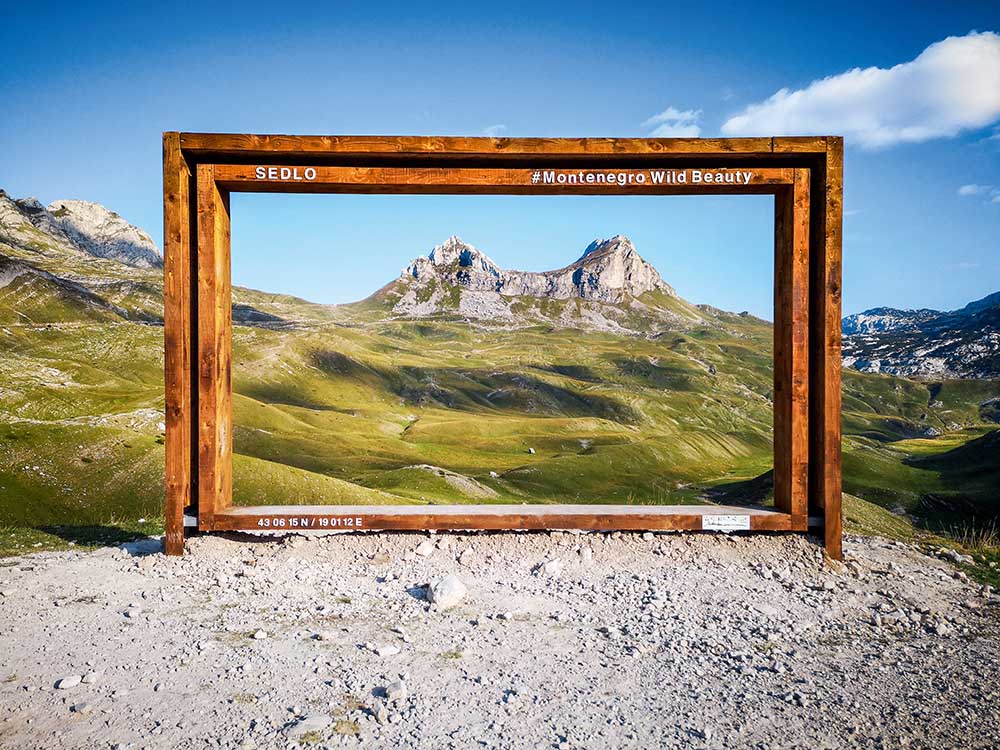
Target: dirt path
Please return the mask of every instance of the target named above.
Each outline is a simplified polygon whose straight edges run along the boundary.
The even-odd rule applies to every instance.
[[[43,553],[0,562],[0,748],[268,748],[275,747],[532,748],[983,748],[1000,747],[1000,597],[957,576],[954,567],[901,545],[872,539],[849,539],[844,569],[828,568],[815,544],[797,537],[670,535],[539,534],[425,535],[392,534],[256,541],[196,537],[181,560],[147,552],[150,545],[91,553]],[[460,604],[442,611],[426,602],[424,585],[452,572],[469,588]]]

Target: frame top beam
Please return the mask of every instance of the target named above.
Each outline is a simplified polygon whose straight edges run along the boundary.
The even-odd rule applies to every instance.
[[[313,135],[187,133],[177,133],[182,152],[200,161],[259,156],[315,157],[324,155],[334,157],[378,156],[404,158],[465,159],[481,157],[518,159],[527,157],[586,158],[670,157],[731,156],[754,158],[781,158],[793,154],[801,156],[825,155],[830,147],[843,141],[837,136],[768,137],[760,138],[504,138],[441,136],[335,136]]]

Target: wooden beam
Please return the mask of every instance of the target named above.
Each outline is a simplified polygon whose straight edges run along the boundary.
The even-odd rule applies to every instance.
[[[182,555],[184,542],[183,514],[192,501],[191,491],[194,481],[192,466],[192,436],[193,430],[191,321],[192,255],[190,201],[191,197],[191,172],[182,154],[177,133],[173,132],[163,135],[164,251],[164,343],[165,433],[164,461],[165,473],[165,552],[169,555]]]
[[[382,530],[462,529],[504,530],[511,529],[664,530],[702,531],[712,526],[711,521],[744,519],[751,531],[806,531],[806,519],[794,521],[790,515],[774,510],[733,506],[635,506],[613,505],[500,505],[461,505],[339,506],[335,505],[231,507],[215,514],[210,525],[211,530],[308,531],[373,529]]]
[[[710,165],[703,168],[655,169],[599,169],[399,167],[289,166],[264,163],[255,165],[215,165],[216,181],[228,191],[294,193],[395,193],[466,194],[491,193],[516,194],[676,194],[758,194],[774,192],[775,186],[792,184],[794,169],[774,168],[728,169]],[[730,179],[731,183],[708,181]]]
[[[210,528],[214,513],[227,507],[232,495],[232,302],[231,287],[229,195],[217,187],[212,165],[199,165],[197,169],[198,285],[198,398],[199,420],[198,440],[199,490],[198,529]]]
[[[772,151],[777,154],[812,154],[825,159],[827,151],[827,136],[781,136],[772,138]]]
[[[829,137],[824,180],[824,222],[822,259],[816,268],[817,286],[813,296],[820,316],[815,334],[820,337],[815,348],[813,372],[822,374],[818,389],[819,396],[814,411],[820,421],[815,432],[818,441],[816,454],[821,462],[821,470],[818,475],[818,499],[823,509],[825,548],[832,559],[842,560],[842,470],[841,417],[842,388],[841,318],[843,181],[843,138]]]
[[[281,134],[228,134],[180,133],[181,147],[193,156],[200,157],[208,154],[241,156],[260,154],[303,156],[314,154],[345,156],[391,156],[411,158],[438,157],[462,159],[472,156],[487,156],[492,159],[521,158],[528,156],[590,157],[597,156],[618,159],[639,155],[644,156],[698,155],[715,156],[731,154],[771,154],[772,138],[492,138],[429,136],[305,136]]]
[[[809,450],[809,351],[808,347],[809,287],[809,221],[810,203],[809,170],[796,168],[794,184],[776,194],[774,228],[775,232],[774,259],[775,288],[774,295],[773,361],[774,373],[774,490],[776,507],[792,515],[797,522],[804,521],[808,514]]]

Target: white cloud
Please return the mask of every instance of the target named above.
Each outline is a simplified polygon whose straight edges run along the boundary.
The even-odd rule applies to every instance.
[[[992,186],[988,185],[972,184],[967,184],[961,186],[958,190],[958,194],[961,196],[970,196],[983,194],[989,192]]]
[[[964,131],[986,127],[1000,119],[1000,35],[993,32],[972,33],[961,37],[950,37],[927,47],[916,59],[887,68],[857,68],[813,82],[803,89],[793,90],[783,88],[764,101],[750,106],[723,124],[722,132],[729,136],[748,136],[821,134],[844,135],[848,140],[869,149],[955,136]]]
[[[957,192],[961,196],[985,196],[988,203],[1000,204],[1000,187],[992,185],[977,184],[973,183],[960,186]]]
[[[484,136],[491,137],[498,137],[507,130],[507,126],[503,124],[496,124],[487,127],[482,131]]]
[[[645,129],[654,128],[648,135],[652,137],[698,137],[701,133],[701,128],[698,122],[701,116],[701,110],[687,110],[681,111],[671,106],[658,114],[652,116],[642,123],[641,127]]]

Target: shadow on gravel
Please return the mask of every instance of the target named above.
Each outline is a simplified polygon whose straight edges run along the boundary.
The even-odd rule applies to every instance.
[[[407,594],[420,601],[427,601],[427,586],[411,586],[406,589]]]
[[[159,545],[161,541],[144,539],[142,534],[130,529],[108,525],[82,525],[78,526],[58,525],[35,526],[36,530],[46,533],[77,545],[90,547],[101,546],[119,546],[130,543],[152,541]]]

